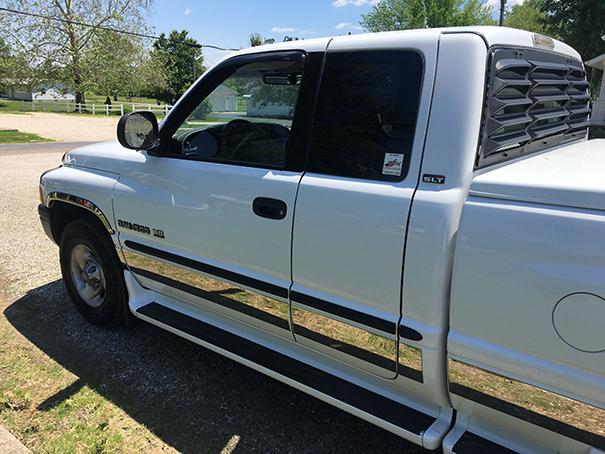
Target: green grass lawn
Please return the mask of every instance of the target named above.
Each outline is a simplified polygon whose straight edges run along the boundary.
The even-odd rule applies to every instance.
[[[53,140],[45,138],[39,136],[35,134],[16,131],[0,131],[0,143],[23,143],[44,142],[48,142]]]
[[[127,453],[144,452],[150,443],[145,441],[156,438],[149,430],[132,422],[122,410],[91,387],[39,351],[32,350],[27,343],[14,339],[14,331],[5,320],[0,320],[0,351],[2,358],[0,381],[0,422],[36,453],[60,454],[67,453],[97,454],[102,453]]]
[[[0,99],[0,113],[22,113],[22,105],[21,101],[15,101],[3,99]]]

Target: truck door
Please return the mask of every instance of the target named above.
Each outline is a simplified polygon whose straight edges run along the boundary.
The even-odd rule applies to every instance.
[[[308,55],[300,50],[238,56],[231,59],[212,70],[180,101],[162,125],[160,132],[164,146],[157,157],[142,152],[139,165],[123,171],[114,195],[115,211],[120,238],[128,265],[145,287],[290,339],[288,292],[290,284],[290,248],[295,195],[302,173],[299,131],[306,131],[307,92],[315,93],[316,82],[305,82],[314,75],[314,61],[321,62],[321,53]],[[238,112],[222,112],[225,103],[214,106],[210,101],[213,92],[224,92],[224,87],[237,91],[241,101]]]
[[[417,184],[425,124],[428,111],[430,82],[437,45],[429,46],[427,39],[417,46],[413,41],[403,44],[408,50],[401,50],[403,42],[373,42],[366,37],[362,49],[359,41],[347,37],[347,42],[335,38],[330,44],[326,57],[312,129],[307,169],[301,181],[297,197],[293,239],[292,262],[293,285],[290,293],[293,325],[296,341],[322,353],[385,378],[393,378],[397,375],[398,327],[401,311],[402,270],[408,214],[413,194]],[[401,369],[418,380],[420,365],[413,359]]]

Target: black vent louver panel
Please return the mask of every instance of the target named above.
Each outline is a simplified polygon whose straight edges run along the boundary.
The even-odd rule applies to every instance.
[[[580,61],[550,52],[531,49],[496,49],[491,52],[482,136],[478,158],[477,167],[482,167],[527,153],[534,152],[564,142],[584,137],[589,123],[590,112],[588,86],[584,69]]]

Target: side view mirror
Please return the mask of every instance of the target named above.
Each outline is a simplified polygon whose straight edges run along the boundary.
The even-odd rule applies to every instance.
[[[159,141],[158,124],[157,119],[154,113],[147,111],[138,111],[123,115],[119,121],[117,128],[117,137],[120,144],[125,147],[131,149],[150,149],[156,147]]]

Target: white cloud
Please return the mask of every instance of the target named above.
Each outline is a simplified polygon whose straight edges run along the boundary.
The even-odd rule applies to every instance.
[[[361,30],[364,28],[360,26],[352,24],[351,22],[341,22],[335,26],[336,29],[341,30]]]
[[[191,12],[190,8],[186,8],[186,10],[184,12],[185,15],[189,15]]]
[[[333,0],[332,2],[332,6],[337,7],[342,7],[350,5],[359,6],[369,5],[374,6],[378,4],[380,0]]]
[[[489,0],[485,1],[485,3],[492,11],[493,12],[499,12],[500,10],[500,0]],[[507,0],[506,5],[507,10],[518,4],[522,4],[526,1],[524,0]]]
[[[280,33],[293,32],[297,30],[293,27],[274,27],[270,30],[273,32],[276,33]]]

